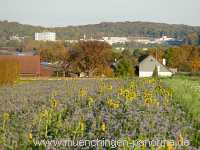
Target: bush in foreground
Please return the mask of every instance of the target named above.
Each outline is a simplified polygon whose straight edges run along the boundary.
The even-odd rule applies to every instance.
[[[16,60],[0,60],[0,85],[2,85],[13,84],[17,79],[19,75],[19,62]]]

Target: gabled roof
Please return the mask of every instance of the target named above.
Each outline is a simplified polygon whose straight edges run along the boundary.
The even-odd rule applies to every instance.
[[[148,72],[152,72],[154,70],[155,66],[160,66],[160,72],[171,72],[168,68],[155,59],[152,55],[150,55],[148,56],[139,63],[139,70],[141,71]]]

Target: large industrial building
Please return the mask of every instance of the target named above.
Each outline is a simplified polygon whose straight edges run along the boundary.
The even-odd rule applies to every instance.
[[[52,32],[43,32],[41,33],[35,33],[35,40],[40,41],[56,41],[56,33]]]

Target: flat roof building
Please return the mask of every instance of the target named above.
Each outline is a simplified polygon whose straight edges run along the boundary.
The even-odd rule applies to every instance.
[[[130,42],[129,41],[127,37],[105,37],[101,38],[104,39],[102,40],[110,44],[111,45],[116,43],[120,43],[125,44],[126,42]]]
[[[43,32],[41,33],[35,33],[35,40],[40,41],[56,41],[56,33],[52,32]]]

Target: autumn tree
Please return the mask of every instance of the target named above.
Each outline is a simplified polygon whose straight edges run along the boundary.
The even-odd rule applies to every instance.
[[[200,60],[200,53],[199,46],[183,45],[184,46],[176,47],[178,46],[169,48],[166,52],[167,64],[169,67],[178,68],[180,72],[181,71],[197,71],[198,69],[198,60]]]
[[[196,33],[190,33],[192,34],[188,34],[186,38],[186,44],[193,45],[198,45],[199,43],[199,35]]]
[[[164,57],[165,53],[164,49],[160,48],[151,48],[149,49],[148,50],[148,54],[151,55],[159,61],[162,62],[162,60]]]
[[[102,73],[103,75],[103,70],[109,66],[114,60],[113,56],[112,47],[108,44],[104,42],[95,41],[91,41],[85,42],[86,41],[81,41],[73,48],[69,51],[69,54],[70,56],[68,60],[68,68],[70,71],[79,72],[86,72],[88,75],[93,76],[97,73],[100,74]]]
[[[35,47],[31,47],[31,48],[36,49],[39,51],[41,58],[42,61],[54,62],[59,61],[63,61],[68,55],[68,50],[67,50],[62,42],[40,42],[39,44],[34,46]]]
[[[193,47],[193,49],[191,53],[190,54],[189,58],[188,58],[191,64],[192,72],[194,73],[200,71],[200,46],[196,47]]]

